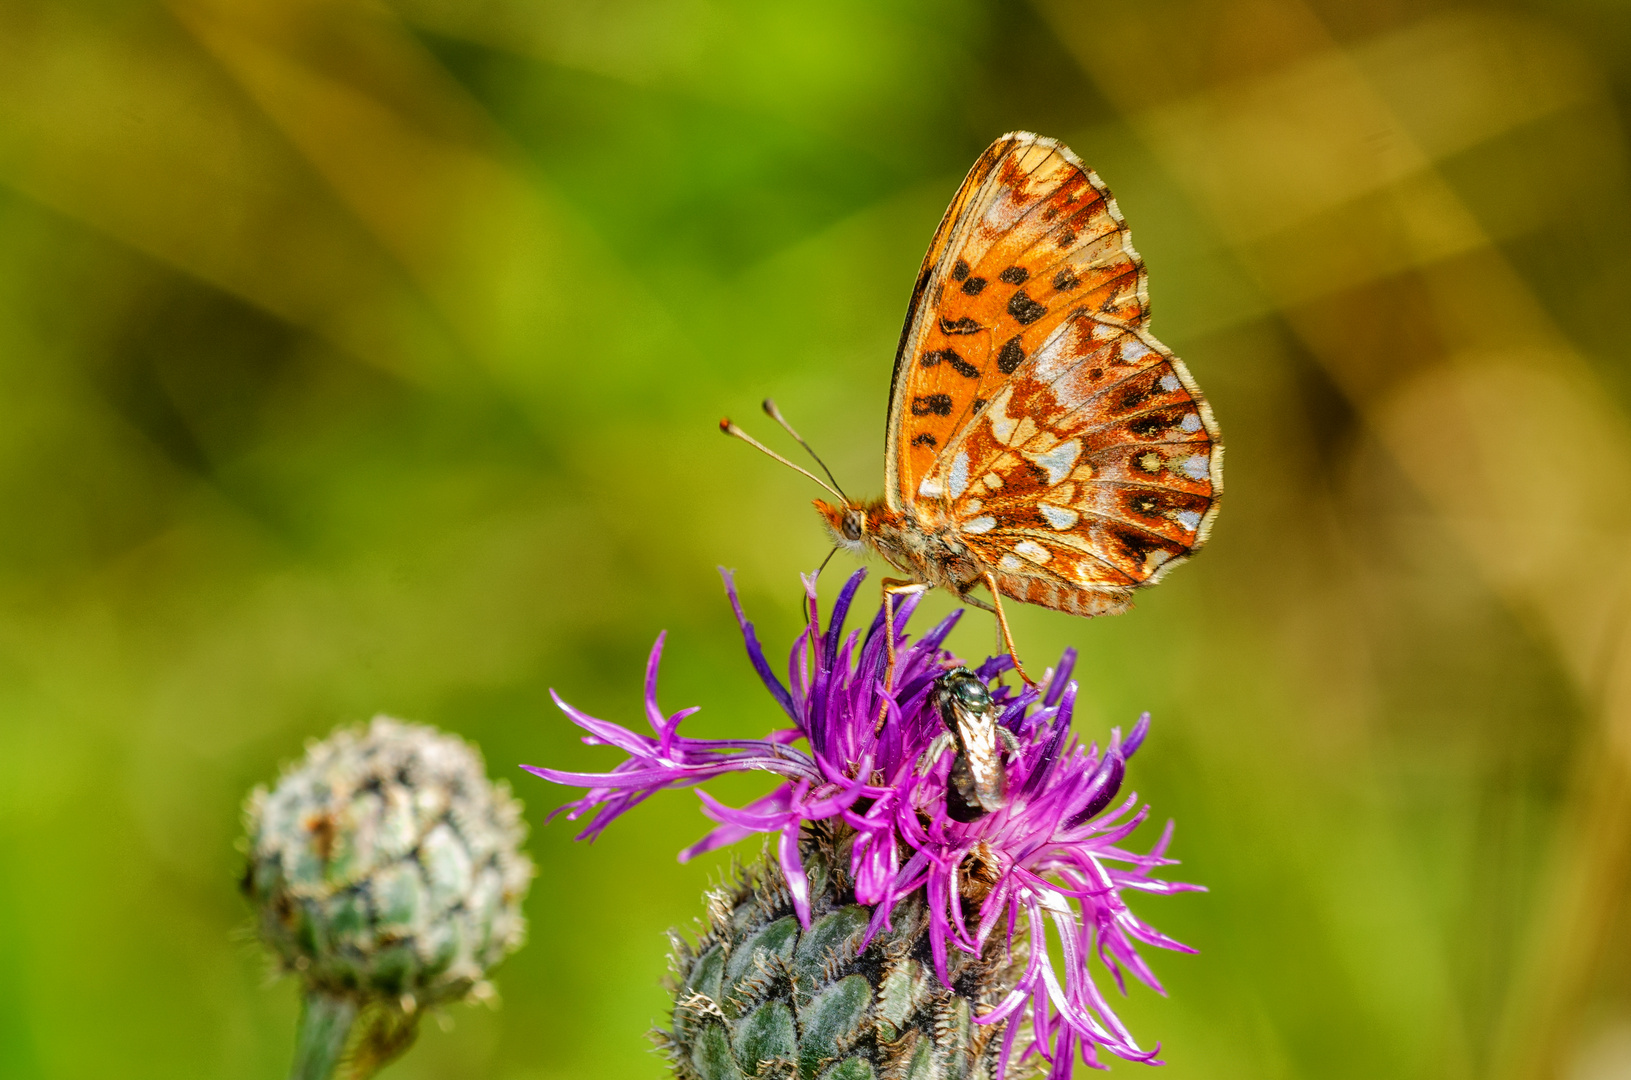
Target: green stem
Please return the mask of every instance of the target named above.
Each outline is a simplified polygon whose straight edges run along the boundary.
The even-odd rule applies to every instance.
[[[353,998],[337,996],[317,990],[310,990],[305,995],[297,1033],[297,1042],[294,1062],[290,1074],[290,1080],[334,1080],[359,1010],[357,1002]]]

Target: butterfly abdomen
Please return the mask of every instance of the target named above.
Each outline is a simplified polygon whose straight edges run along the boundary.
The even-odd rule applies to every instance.
[[[999,571],[994,574],[1000,592],[1005,596],[1027,603],[1079,616],[1093,616],[1118,614],[1132,607],[1132,589],[1124,587],[1101,586],[1091,589],[1070,587],[1039,577],[1010,574]]]

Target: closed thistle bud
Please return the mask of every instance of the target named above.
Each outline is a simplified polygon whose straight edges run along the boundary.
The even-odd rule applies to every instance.
[[[379,717],[368,726],[344,729],[309,745],[304,760],[285,769],[274,789],[255,788],[245,806],[247,868],[241,885],[257,909],[259,934],[283,968],[300,976],[306,991],[293,1075],[298,1078],[365,1077],[411,1046],[423,1008],[490,995],[485,973],[525,940],[521,905],[534,871],[520,847],[526,830],[507,785],[489,783],[479,751],[456,736]]]
[[[879,1077],[925,1080],[991,1080],[1006,1023],[975,1025],[973,1015],[995,1006],[1009,990],[1025,959],[1023,946],[1011,957],[1000,941],[990,941],[979,958],[958,952],[949,959],[950,989],[936,977],[931,956],[928,910],[916,896],[900,901],[892,914],[892,928],[865,941],[873,911],[855,902],[853,883],[845,874],[855,833],[845,826],[822,821],[806,827],[801,853],[811,887],[809,928],[799,923],[785,876],[772,858],[709,895],[708,923],[694,946],[675,935],[671,956],[673,1007],[670,1028],[652,1033],[678,1077],[688,1080],[742,1080],[753,1077],[819,1078],[823,1080],[874,1080]]]

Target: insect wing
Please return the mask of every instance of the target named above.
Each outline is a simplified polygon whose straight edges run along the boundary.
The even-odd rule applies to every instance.
[[[981,711],[959,709],[955,736],[960,750],[960,757],[966,764],[973,800],[986,812],[998,810],[1005,804],[1005,766],[996,730],[996,709],[992,708]]]
[[[954,437],[1074,309],[1087,308],[1135,325],[1147,318],[1143,268],[1108,189],[1069,150],[1053,140],[1020,131],[999,138],[976,162],[945,214],[923,263],[896,357],[888,428],[886,494],[894,507],[920,499],[919,486]]]
[[[954,450],[944,475],[929,478],[944,484],[964,541],[982,561],[996,569],[1002,591],[1024,600],[1080,614],[1100,614],[1123,608],[1132,587],[1156,581],[1201,546],[1216,512],[1221,485],[1221,452],[1209,409],[1180,364],[1154,338],[1085,318],[1064,325],[1032,370],[1005,389]]]
[[[927,328],[941,299],[949,266],[943,256],[952,245],[961,246],[969,230],[970,210],[983,202],[998,167],[1019,143],[1019,135],[1007,135],[995,141],[974,164],[942,217],[921,265],[898,345],[891,382],[889,416],[886,427],[885,500],[892,510],[914,501],[916,479],[929,470],[940,446],[956,424],[954,413],[957,400],[948,393],[944,406],[934,395],[945,392],[934,385],[938,380],[922,378],[923,366],[912,361],[921,356]],[[910,431],[904,430],[908,413],[916,418]]]
[[[1126,608],[1132,588],[1157,580],[1204,543],[1221,491],[1221,446],[1211,411],[1182,362],[1142,327],[1149,317],[1144,269],[1109,190],[1066,149],[1053,141],[1019,133],[999,140],[975,166],[940,227],[897,358],[890,427],[891,497],[941,504],[973,554],[996,572],[1003,594],[1076,614],[1105,614]]]

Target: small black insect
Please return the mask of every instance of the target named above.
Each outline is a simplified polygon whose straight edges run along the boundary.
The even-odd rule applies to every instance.
[[[1017,754],[1019,747],[1013,734],[997,722],[1000,711],[982,680],[967,668],[958,667],[939,676],[930,695],[930,704],[939,714],[947,730],[935,738],[920,760],[920,768],[930,768],[946,749],[955,746],[956,752],[948,782],[947,813],[956,821],[969,822],[1006,805],[1006,770],[1003,750]]]

